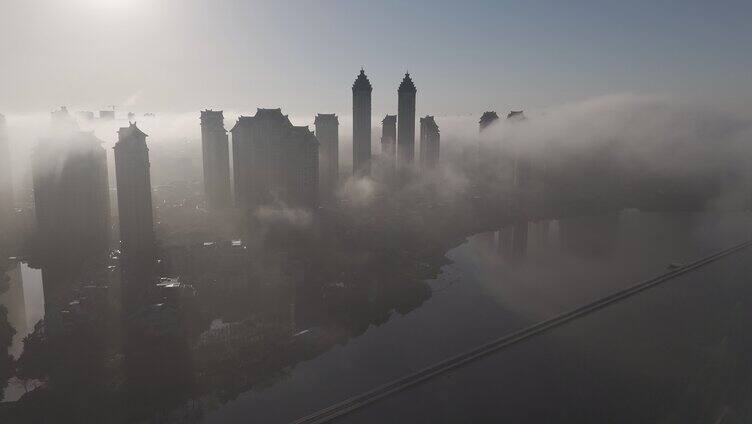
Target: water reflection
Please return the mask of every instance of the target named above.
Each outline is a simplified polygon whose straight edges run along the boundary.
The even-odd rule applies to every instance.
[[[591,225],[579,218],[530,222],[527,226],[527,243],[517,245],[524,250],[513,251],[514,225],[476,235],[447,254],[452,263],[444,266],[436,280],[429,283],[433,289],[431,298],[402,319],[389,321],[338,349],[326,351],[311,361],[299,364],[285,380],[277,382],[273,388],[256,388],[206,416],[206,422],[243,422],[250,416],[262,422],[286,422],[412,372],[486,342],[495,336],[502,335],[601,297],[613,291],[665,271],[669,263],[687,261],[747,239],[751,225],[750,214],[644,214],[633,210],[604,217],[594,217]],[[561,235],[561,225],[570,228],[569,234]]]
[[[12,344],[9,350],[10,354],[17,358],[21,352],[23,338],[27,333],[28,326],[26,308],[26,303],[24,293],[24,283],[20,264],[13,263],[11,268],[4,273],[9,279],[7,282],[7,291],[0,295],[0,305],[4,306],[7,310],[7,319],[11,326],[15,329],[16,333],[13,337]]]
[[[539,229],[540,223],[524,221],[516,223],[508,227],[499,230],[492,234],[492,239],[495,239],[497,250],[501,256],[511,262],[519,261],[527,255],[529,244],[528,236],[531,226],[534,230]],[[541,234],[535,233],[538,237],[543,237],[543,240],[547,240],[548,234]],[[542,240],[536,238],[533,242],[538,243]]]
[[[747,240],[752,230],[749,213],[724,214],[721,220],[716,213],[641,213],[635,210],[628,210],[617,213],[524,222],[519,222],[493,231],[476,235],[470,240],[481,249],[496,250],[500,257],[511,262],[518,262],[530,256],[535,260],[540,260],[547,253],[557,252],[571,256],[606,262],[628,261],[639,256],[638,251],[671,252],[678,261],[714,251],[725,246]],[[650,240],[649,246],[644,244],[646,238]]]
[[[490,422],[537,423],[562,422],[591,423],[745,423],[750,421],[749,400],[752,393],[752,368],[748,359],[752,351],[752,333],[746,330],[746,317],[752,302],[752,294],[746,277],[752,269],[752,249],[746,249],[700,269],[683,275],[666,284],[572,322],[413,388],[398,393],[345,417],[338,422],[348,423],[417,422]]]
[[[44,316],[44,297],[42,287],[42,278],[41,271],[31,268],[25,262],[12,261],[10,269],[5,272],[9,278],[7,291],[0,296],[0,304],[8,308],[8,320],[16,331],[9,352],[16,358],[20,356],[23,346],[23,339],[32,331],[34,327]]]
[[[6,294],[19,333],[14,340],[14,352],[20,353],[19,340],[28,335],[19,363],[20,376],[45,383],[25,396],[11,417],[34,422],[54,417],[59,422],[103,421],[125,422],[150,419],[166,421],[246,421],[250,416],[265,422],[286,421],[496,337],[665,270],[670,263],[683,263],[749,237],[750,214],[650,214],[628,211],[600,216],[519,222],[471,237],[467,243],[447,253],[414,257],[339,246],[324,230],[310,234],[271,231],[265,240],[212,241],[178,246],[164,246],[159,272],[165,276],[145,297],[146,303],[134,310],[123,310],[118,299],[123,281],[116,254],[73,269],[50,260],[37,271],[21,263],[9,274],[21,283]]]
[[[121,293],[129,287],[144,287],[149,276],[125,268],[116,254],[71,262],[48,256],[36,259],[43,294],[44,320],[19,334],[25,345],[18,361],[17,375],[26,382],[41,381],[15,408],[6,410],[14,420],[41,421],[53,418],[58,422],[106,421],[129,422],[153,418],[170,419],[177,415],[201,416],[202,407],[194,409],[188,406],[207,401],[223,403],[252,388],[285,378],[287,369],[364,333],[370,326],[385,323],[394,312],[405,314],[430,298],[430,289],[422,279],[439,270],[417,259],[388,258],[368,252],[344,251],[318,232],[302,232],[283,227],[270,229],[263,240],[200,243],[182,248],[166,248],[165,260],[159,264],[162,280],[141,294],[139,304],[123,304]],[[24,297],[11,290],[11,302],[18,308],[25,307]],[[378,264],[395,264],[381,268]]]
[[[479,234],[471,238],[468,247],[475,258],[472,271],[489,295],[505,308],[531,320],[541,319],[620,288],[692,261],[703,256],[749,239],[752,226],[749,213],[641,213],[632,209],[618,213],[535,221],[510,225],[493,232]]]
[[[23,350],[24,338],[33,331],[35,326],[44,316],[44,302],[41,272],[30,267],[25,263],[14,259],[8,262],[8,267],[6,271],[8,290],[0,296],[0,304],[8,310],[8,321],[15,331],[8,353],[18,360]],[[38,385],[39,381],[26,381],[14,378],[9,381],[3,395],[3,402],[16,401],[23,395]]]
[[[591,216],[574,217],[563,219],[528,221],[521,221],[507,227],[502,228],[495,232],[477,235],[476,238],[495,240],[498,253],[509,261],[518,262],[526,257],[530,253],[536,254],[552,248],[563,249],[574,254],[579,254],[591,256],[607,256],[614,253],[614,248],[618,241],[620,229],[624,227],[629,212],[623,212]]]

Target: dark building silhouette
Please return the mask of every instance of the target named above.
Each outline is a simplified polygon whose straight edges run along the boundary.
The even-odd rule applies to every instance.
[[[371,148],[371,100],[372,86],[362,68],[352,87],[353,99],[353,171],[354,175],[370,175]]]
[[[381,141],[382,155],[391,161],[396,161],[397,125],[397,115],[386,115],[382,122],[382,134]]]
[[[115,119],[115,111],[113,110],[103,110],[99,112],[99,119],[102,120],[106,121],[110,121]]]
[[[415,142],[416,97],[416,88],[409,74],[407,72],[398,89],[398,127],[397,150],[398,162],[400,166],[411,164],[414,160]]]
[[[316,206],[318,200],[319,184],[319,150],[320,144],[313,132],[306,126],[293,126],[290,132],[289,142],[290,158],[286,162],[287,167],[282,174],[285,183],[288,201],[292,204],[297,204],[311,207]]]
[[[489,181],[503,175],[504,180],[508,179],[511,167],[506,161],[505,146],[497,139],[495,134],[486,130],[499,120],[498,114],[494,111],[486,111],[482,115],[479,121],[479,136],[477,164],[481,172],[485,174],[482,179]]]
[[[227,131],[225,130],[222,111],[204,110],[200,115],[202,142],[204,189],[208,206],[215,209],[229,207],[231,202],[230,169],[229,149]]]
[[[527,154],[521,149],[525,146],[517,146],[513,153],[514,161],[514,169],[513,180],[515,187],[522,188],[527,188],[529,185],[531,177],[532,165],[531,161]],[[511,111],[507,116],[508,121],[519,122],[526,120],[523,111]]]
[[[135,123],[130,123],[128,127],[123,127],[118,130],[118,140],[114,147],[119,218],[120,237],[123,262],[126,272],[148,274],[155,258],[154,219],[152,201],[149,152],[146,142],[147,135],[138,128]]]
[[[427,116],[420,119],[420,162],[422,167],[428,169],[435,168],[439,161],[440,153],[440,135],[439,128],[433,116]]]
[[[520,110],[521,111],[510,111],[508,115],[507,114],[507,119],[525,120],[524,112]]]
[[[11,220],[13,209],[13,193],[12,170],[9,141],[4,114],[0,114],[0,247],[4,241],[2,238],[10,233]]]
[[[233,154],[236,202],[240,207],[251,208],[276,201],[280,201],[287,204],[313,207],[317,204],[319,175],[319,143],[316,137],[306,126],[298,127],[292,125],[288,117],[278,109],[258,109],[255,116],[241,116],[231,130],[233,141]]]
[[[481,132],[485,130],[489,126],[495,122],[500,118],[495,111],[485,111],[479,121],[479,131]]]
[[[75,129],[75,124],[64,110],[53,114],[51,135],[40,140],[32,155],[32,166],[37,234],[36,250],[45,258],[54,257],[59,260],[79,262],[90,256],[107,252],[109,245],[109,228],[110,208],[106,150],[101,146],[102,141],[96,138],[92,132],[83,132]]]
[[[334,114],[317,114],[315,121],[315,134],[320,144],[319,149],[319,179],[321,192],[325,194],[329,194],[333,192],[337,185],[339,178],[339,169],[338,152],[339,148],[338,125],[338,117]]]

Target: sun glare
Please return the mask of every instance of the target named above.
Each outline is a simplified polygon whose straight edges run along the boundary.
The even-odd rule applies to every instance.
[[[95,10],[103,12],[115,12],[128,10],[133,8],[139,5],[142,2],[138,0],[84,0],[88,6]]]

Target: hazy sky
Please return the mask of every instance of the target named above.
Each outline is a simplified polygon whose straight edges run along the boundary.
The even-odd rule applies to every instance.
[[[396,87],[408,68],[418,88],[418,114],[476,114],[487,109],[530,108],[612,93],[662,93],[752,106],[752,2],[746,1],[440,1],[325,1],[273,2],[245,0],[0,0],[0,113],[46,112],[64,104],[75,110],[97,110],[115,104],[122,110],[187,112],[209,107],[252,112],[257,107],[282,107],[287,114],[300,115],[328,112],[347,114],[351,110],[350,86],[362,65],[374,86],[374,113],[396,112]]]

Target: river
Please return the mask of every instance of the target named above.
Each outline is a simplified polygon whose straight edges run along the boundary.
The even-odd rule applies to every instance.
[[[438,278],[429,281],[432,296],[419,307],[404,315],[396,312],[386,321],[312,359],[299,363],[284,372],[286,377],[267,386],[248,391],[225,403],[214,405],[204,418],[206,422],[288,422],[525,326],[567,310],[711,253],[752,238],[752,215],[748,213],[644,213],[630,210],[616,214],[528,223],[524,225],[476,235],[447,253],[451,263],[443,267]],[[520,366],[532,366],[520,357]],[[372,417],[378,423],[378,415]]]

